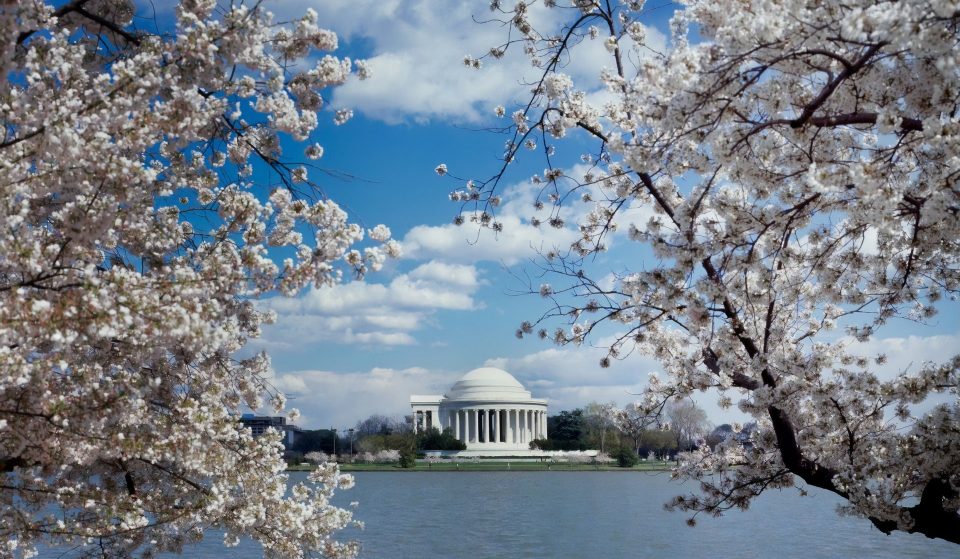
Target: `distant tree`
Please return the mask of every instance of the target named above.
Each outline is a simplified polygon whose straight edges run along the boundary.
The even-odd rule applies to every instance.
[[[455,437],[450,429],[444,429],[442,432],[434,426],[426,430],[418,432],[416,438],[416,446],[417,450],[445,450],[454,451],[466,449],[466,445]]]
[[[659,429],[651,429],[643,432],[641,439],[642,443],[639,451],[645,454],[652,452],[659,458],[666,458],[677,450],[677,444],[676,435],[672,431]]]
[[[582,441],[585,431],[585,420],[583,410],[578,408],[571,411],[562,411],[557,415],[548,417],[548,428],[549,438],[556,441]]]
[[[373,455],[373,462],[380,463],[389,463],[398,462],[400,458],[400,453],[396,450],[382,450]]]
[[[324,452],[316,451],[307,452],[304,456],[304,459],[315,464],[319,464],[330,461],[330,456]]]
[[[322,452],[331,455],[335,454],[335,446],[337,451],[343,450],[343,446],[340,442],[334,443],[335,434],[332,430],[326,429],[320,429],[318,430],[303,430],[297,436],[293,445],[292,450],[303,453],[315,452]]]
[[[618,460],[614,457],[606,453],[601,452],[595,457],[594,462],[601,465],[608,465]]]
[[[630,447],[621,447],[616,450],[612,456],[617,462],[618,466],[621,467],[626,468],[635,466],[640,460],[637,455]]]
[[[652,413],[633,403],[629,403],[625,408],[614,411],[614,423],[621,432],[632,441],[635,451],[639,454],[644,435],[652,426],[658,426],[660,423],[660,413]]]
[[[414,468],[416,464],[416,459],[417,455],[416,451],[412,448],[407,448],[399,451],[399,457],[398,464],[403,468]]]
[[[558,450],[556,446],[556,441],[549,439],[535,439],[530,441],[529,445],[528,445],[531,450],[542,450],[547,451]]]
[[[689,399],[673,400],[667,405],[666,410],[667,417],[670,423],[670,430],[675,434],[678,450],[688,450],[694,448],[698,439],[702,438],[709,431],[710,427],[705,411]]]
[[[411,430],[399,433],[394,433],[386,435],[371,435],[364,437],[358,441],[356,447],[363,452],[370,452],[374,453],[386,450],[401,450],[405,448],[415,448],[416,444],[414,435]]]
[[[587,433],[588,443],[598,447],[601,452],[605,452],[608,432],[616,427],[616,415],[618,408],[615,402],[602,403],[596,402],[591,402],[583,408],[584,423]]]
[[[355,436],[359,439],[371,435],[389,435],[394,433],[403,432],[405,429],[405,419],[401,416],[389,416],[378,414],[374,414],[363,420],[358,422],[355,427]]]
[[[717,445],[733,435],[733,427],[729,424],[721,424],[713,429],[710,434],[706,438],[706,443],[712,448],[716,448]]]

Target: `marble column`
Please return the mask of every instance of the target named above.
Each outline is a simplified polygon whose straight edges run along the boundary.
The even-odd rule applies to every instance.
[[[505,443],[512,443],[510,432],[510,410],[505,409],[502,411],[504,420],[503,434],[503,438]]]
[[[516,430],[517,442],[522,444],[524,441],[522,427],[522,409],[515,410],[516,414]]]
[[[529,440],[526,435],[525,429],[526,427],[525,410],[521,409],[522,410],[518,410],[518,429],[520,437],[520,442],[523,444],[528,444]]]
[[[488,431],[486,427],[486,416],[484,408],[477,408],[477,420],[478,424],[477,431],[477,443],[486,442],[488,435]],[[482,439],[481,438],[481,433],[483,434]]]
[[[468,408],[463,410],[464,434],[464,443],[471,443],[470,420],[470,413]]]
[[[489,439],[489,443],[496,443],[497,439],[496,410],[494,409],[488,409],[488,416],[490,420],[490,431],[491,435]]]

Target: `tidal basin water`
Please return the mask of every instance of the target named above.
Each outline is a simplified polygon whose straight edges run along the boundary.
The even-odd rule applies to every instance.
[[[357,500],[356,517],[366,523],[365,530],[349,530],[342,535],[362,542],[362,557],[389,559],[420,558],[657,558],[672,559],[729,557],[742,558],[953,558],[960,558],[960,546],[909,534],[882,535],[867,520],[838,516],[834,510],[840,500],[825,492],[815,491],[801,498],[796,490],[775,491],[762,495],[748,511],[731,511],[721,518],[698,517],[697,527],[686,526],[686,513],[665,511],[662,504],[685,489],[665,473],[577,472],[358,472],[354,489],[337,494],[336,502],[344,507]],[[233,549],[224,549],[212,534],[209,540],[184,554],[199,558],[261,558],[260,548],[248,541]],[[306,474],[292,473],[296,479]]]
[[[388,559],[423,558],[653,558],[673,559],[729,557],[734,558],[954,558],[960,557],[960,546],[909,534],[882,535],[866,520],[838,516],[834,510],[840,500],[825,492],[815,491],[803,498],[795,490],[775,491],[762,495],[748,511],[731,511],[721,518],[698,517],[697,527],[686,527],[686,513],[664,511],[662,504],[685,489],[667,475],[635,472],[586,472],[356,472],[356,487],[338,494],[335,501],[344,507],[357,500],[356,517],[367,524],[364,530],[349,530],[341,535],[362,542],[362,557]],[[209,532],[207,540],[184,551],[184,557],[252,559],[262,557],[260,548],[248,540],[231,549],[224,548],[219,537]],[[306,474],[292,473],[295,480]]]

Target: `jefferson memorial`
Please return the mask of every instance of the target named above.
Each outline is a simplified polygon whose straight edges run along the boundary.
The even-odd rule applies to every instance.
[[[501,454],[520,455],[529,453],[530,440],[547,438],[547,400],[532,398],[530,392],[508,372],[497,368],[484,367],[470,371],[454,384],[445,395],[412,395],[410,399],[413,415],[414,430],[433,427],[441,430],[450,429],[457,439],[466,444],[468,455],[480,450],[484,454]]]

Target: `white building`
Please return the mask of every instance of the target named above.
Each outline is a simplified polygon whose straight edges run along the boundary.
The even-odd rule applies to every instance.
[[[547,438],[547,405],[546,400],[532,398],[530,392],[508,372],[496,368],[484,367],[469,372],[453,385],[445,395],[411,395],[410,400],[413,413],[415,430],[434,427],[440,430],[450,429],[459,441],[466,443],[468,455],[477,451],[492,455],[507,454],[511,455],[528,454],[530,440]]]

